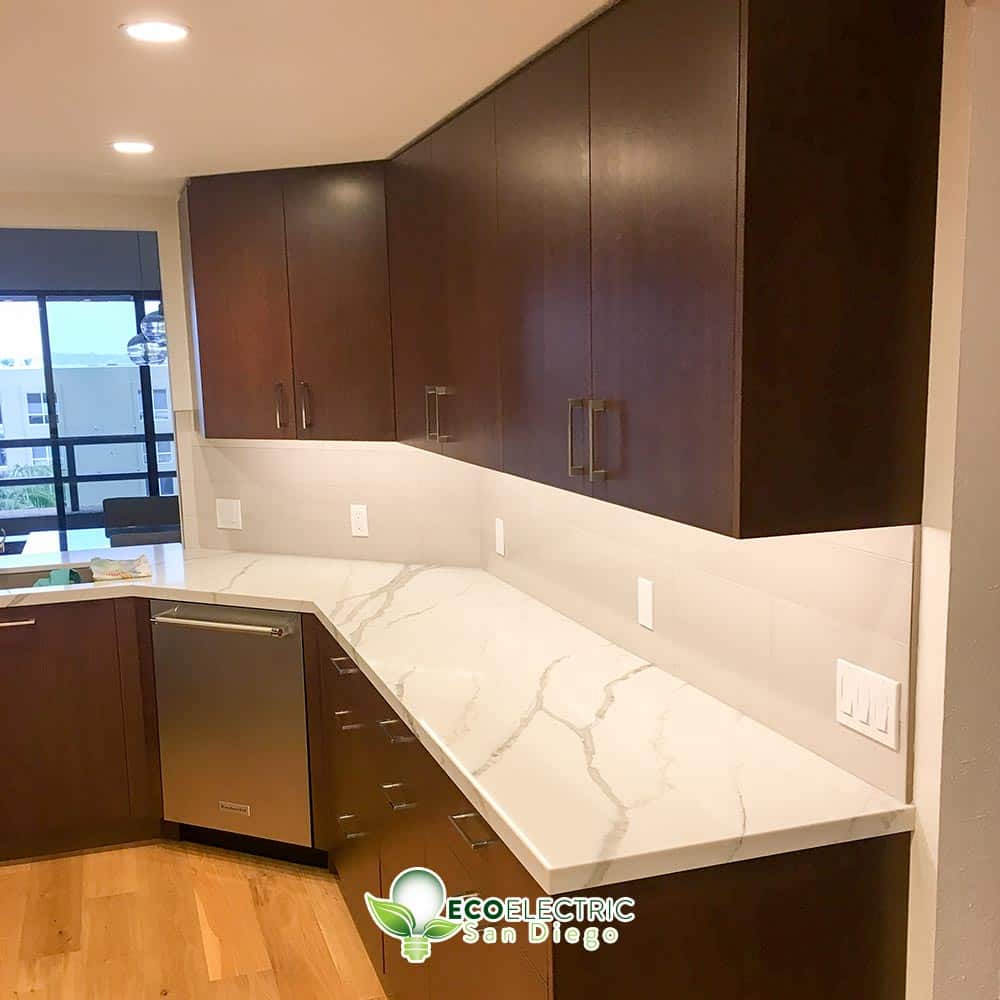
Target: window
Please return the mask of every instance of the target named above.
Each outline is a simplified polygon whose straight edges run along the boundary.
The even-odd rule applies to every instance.
[[[168,364],[138,366],[126,350],[151,302],[140,292],[9,295],[0,290],[0,398],[16,403],[5,407],[6,425],[0,425],[0,524],[9,534],[58,530],[63,544],[73,547],[72,530],[102,527],[104,499],[178,494]]]
[[[47,393],[43,392],[28,392],[26,396],[29,425],[43,425],[48,424],[49,420],[48,413],[48,400]]]
[[[154,421],[169,421],[171,418],[169,395],[167,388],[154,388],[151,390],[153,406],[153,415]],[[144,418],[144,411],[141,388],[138,392],[139,410],[138,409],[140,423]]]

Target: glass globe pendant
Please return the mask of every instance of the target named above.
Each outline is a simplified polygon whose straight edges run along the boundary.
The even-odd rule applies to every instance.
[[[158,309],[145,315],[139,325],[140,332],[148,341],[162,345],[166,345],[166,328],[164,314]]]
[[[127,352],[129,359],[138,366],[149,365],[163,365],[167,359],[167,351],[165,342],[158,342],[147,339],[143,334],[139,333],[128,341]]]

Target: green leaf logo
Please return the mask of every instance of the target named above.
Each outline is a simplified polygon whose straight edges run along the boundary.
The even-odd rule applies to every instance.
[[[386,899],[379,898],[370,893],[365,893],[365,901],[372,918],[386,934],[401,940],[412,936],[415,930],[416,922],[413,914],[405,905]]]
[[[375,923],[386,934],[399,940],[402,957],[412,964],[424,963],[430,956],[433,942],[447,941],[463,929],[464,923],[444,919],[440,915],[447,900],[446,887],[440,877],[432,869],[413,867],[401,872],[392,882],[388,899],[379,898],[371,893],[365,893],[366,906]]]
[[[424,936],[435,942],[446,941],[458,933],[462,928],[462,923],[450,921],[446,919],[438,917],[427,922],[423,932]]]

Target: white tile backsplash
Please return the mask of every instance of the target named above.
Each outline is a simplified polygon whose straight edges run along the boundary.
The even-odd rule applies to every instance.
[[[604,636],[761,721],[893,795],[906,796],[908,746],[895,753],[837,725],[834,694],[837,658],[843,657],[903,682],[902,732],[908,732],[911,607],[915,532],[911,527],[739,541],[390,443],[204,441],[195,434],[190,414],[177,415],[186,540],[202,547],[458,565],[479,565]],[[636,620],[636,577],[655,580],[654,633],[639,626]],[[242,532],[215,528],[215,499],[239,496],[243,514]],[[374,531],[368,539],[351,537],[348,510],[353,502],[367,503]],[[504,519],[505,556],[496,555],[496,518]]]

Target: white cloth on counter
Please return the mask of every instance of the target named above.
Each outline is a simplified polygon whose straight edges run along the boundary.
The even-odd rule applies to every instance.
[[[148,558],[142,554],[138,558],[129,560],[119,560],[97,557],[90,559],[90,567],[95,581],[100,581],[145,578],[153,576]]]

